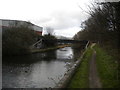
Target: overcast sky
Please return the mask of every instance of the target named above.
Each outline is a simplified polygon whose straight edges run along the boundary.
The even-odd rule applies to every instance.
[[[93,0],[0,0],[0,19],[5,19],[22,20],[29,21],[37,25],[42,26],[45,30],[45,27],[50,27],[54,28],[54,31],[55,35],[60,35],[64,36],[71,37],[76,33],[81,30],[80,26],[83,21],[88,18],[88,15],[79,8],[79,6],[85,10],[87,10],[87,5],[89,5]],[[98,0],[100,1],[102,0]],[[45,31],[44,32],[45,34]]]

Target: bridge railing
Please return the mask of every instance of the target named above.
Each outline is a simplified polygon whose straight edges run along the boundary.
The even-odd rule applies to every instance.
[[[40,48],[42,45],[42,39],[41,39],[35,43],[34,44],[30,46],[30,49],[36,48]]]

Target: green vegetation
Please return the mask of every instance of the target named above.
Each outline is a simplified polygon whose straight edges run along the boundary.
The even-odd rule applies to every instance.
[[[96,62],[99,75],[102,85],[103,88],[116,88],[120,87],[119,84],[119,82],[117,81],[119,81],[117,77],[117,70],[118,66],[117,66],[115,58],[114,58],[106,53],[107,52],[98,46],[95,46],[95,49],[97,53],[96,58]]]
[[[119,77],[118,74],[119,76],[118,71],[118,63],[116,62],[116,58],[115,58],[107,53],[104,49],[100,48],[101,47],[97,45],[93,47],[95,49],[96,53],[96,61],[97,69],[101,84],[102,84],[102,88],[120,88],[119,83],[120,85],[120,82],[118,78]],[[82,59],[82,61],[79,67],[77,68],[76,72],[70,82],[68,86],[68,88],[89,88],[89,79],[88,81],[89,73],[89,61],[92,55],[93,50],[89,48],[88,48],[84,55]]]
[[[24,25],[20,26],[12,26],[3,30],[2,37],[2,50],[3,48],[2,52],[3,56],[9,55],[10,56],[15,55],[30,54],[31,52],[30,46],[34,44],[36,41],[37,43],[37,38],[38,40],[41,39],[45,40],[43,41],[44,47],[42,48],[48,48],[46,49],[40,49],[32,50],[32,54],[34,52],[39,52],[51,50],[51,49],[58,48],[57,46],[56,48],[56,42],[51,42],[52,39],[56,39],[56,37],[50,34],[44,36],[40,36],[32,30],[33,29],[28,26]]]
[[[89,86],[89,78],[88,80],[89,74],[89,61],[91,57],[92,53],[92,49],[88,48],[85,53],[82,59],[82,61],[80,65],[77,69],[75,74],[71,80],[68,86],[68,88],[88,88]]]
[[[108,2],[109,3],[105,2],[107,3],[92,4],[93,7],[90,6],[90,11],[87,13],[91,16],[81,24],[82,30],[77,33],[74,37],[75,40],[88,40],[94,42],[98,42],[100,46],[106,49],[107,49],[113,53],[112,51],[113,49],[115,54],[116,52],[116,56],[114,57],[118,56],[118,58],[117,58],[120,64],[120,55],[119,57],[120,49],[120,23],[119,25],[120,19],[120,2],[110,2],[112,3]]]
[[[44,35],[43,39],[45,39],[44,44],[45,49],[46,48],[51,47],[55,47],[57,45],[56,42],[53,42],[51,41],[56,39],[56,37],[50,34],[46,34],[48,35]]]
[[[90,16],[87,20],[83,22],[81,26],[82,28],[82,30],[77,33],[74,37],[74,39],[83,40],[87,40],[96,42],[100,42],[98,43],[103,46],[107,43],[105,42],[112,44],[110,45],[114,47],[115,48],[119,48],[120,42],[119,43],[120,39],[120,23],[119,25],[120,19],[120,11],[119,13],[120,9],[120,2],[112,3],[113,2],[109,3],[106,2],[106,3],[93,4],[92,6],[89,6],[90,10],[88,13]]]
[[[54,36],[53,32],[54,34],[54,29],[51,27],[46,27],[46,31],[47,33],[48,34],[44,35],[43,39],[45,39],[44,44],[45,49],[46,48],[51,47],[56,47],[57,43],[54,41],[52,41],[58,39]]]
[[[106,52],[99,49],[97,50],[98,54],[97,59],[98,57],[98,62],[103,64],[98,65],[100,66],[99,67],[103,66],[103,72],[105,72],[104,77],[108,77],[109,78],[109,75],[107,74],[110,74],[110,78],[115,79],[114,80],[112,83],[111,80],[111,79],[108,79],[109,80],[104,82],[102,79],[103,85],[103,87],[117,87],[115,83],[117,79],[119,82],[119,86],[120,84],[120,23],[119,25],[120,21],[120,2],[105,2],[103,3],[96,3],[89,6],[89,11],[86,13],[90,15],[90,17],[82,23],[81,28],[82,26],[82,30],[77,33],[74,37],[75,40],[87,40],[89,41],[98,43],[100,47],[107,51]],[[112,72],[117,66],[118,72],[116,73],[116,69],[114,72]],[[114,65],[114,61],[115,62],[118,64],[115,67]],[[107,71],[106,71],[105,67],[108,67]],[[101,59],[101,62],[99,62],[99,59]],[[110,65],[111,67],[109,69],[109,63]],[[112,73],[116,74],[116,75],[112,75]],[[117,76],[117,78],[115,78],[115,76]],[[110,85],[112,86],[107,86],[109,85]],[[113,63],[113,66],[111,66],[112,65]],[[106,83],[109,82],[108,84]]]
[[[29,46],[36,42],[36,39],[38,36],[33,30],[26,26],[22,26],[18,27],[14,27],[8,28],[8,29],[3,31],[2,38],[2,46],[3,52],[2,50],[3,56],[6,55],[14,55],[25,54],[30,53]]]

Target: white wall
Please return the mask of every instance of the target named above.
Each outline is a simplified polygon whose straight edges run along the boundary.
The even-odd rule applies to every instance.
[[[0,26],[2,26],[2,20],[0,18]]]
[[[33,29],[36,31],[41,31],[42,33],[43,28],[35,25],[34,24]]]
[[[2,89],[2,26],[1,28],[2,24],[2,20],[0,20],[0,89]]]
[[[22,21],[12,20],[0,20],[0,24],[1,26],[5,26],[10,27],[11,26],[15,26],[28,25],[29,26],[30,24],[30,27],[36,31],[41,31],[42,32],[43,31],[43,27],[38,26],[31,23],[28,24],[26,21]]]

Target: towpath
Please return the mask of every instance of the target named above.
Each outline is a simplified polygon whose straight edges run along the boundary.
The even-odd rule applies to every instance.
[[[95,43],[94,42],[91,46],[91,49],[93,49],[93,53],[91,59],[89,63],[90,64],[89,67],[89,88],[101,88],[101,86],[100,79],[99,79],[96,65],[96,52],[93,48],[94,45],[95,47]]]

